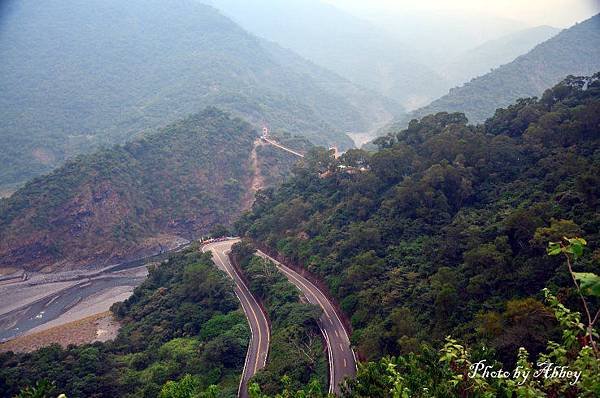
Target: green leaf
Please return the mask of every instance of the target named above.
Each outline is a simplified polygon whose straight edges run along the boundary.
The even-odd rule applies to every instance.
[[[571,244],[578,244],[582,246],[586,246],[587,245],[587,241],[585,239],[581,238],[565,238],[567,237],[563,238]]]
[[[557,255],[561,253],[561,247],[559,243],[554,242],[550,242],[548,247],[547,249],[547,253],[549,256],[553,256]]]
[[[548,249],[547,253],[549,254],[547,255],[553,256],[557,255],[561,253],[561,249],[559,246],[558,248]]]
[[[574,258],[576,259],[582,256],[583,254],[583,249],[586,244],[587,246],[587,242],[582,238],[568,238],[564,237],[563,239],[570,243],[569,244],[567,248],[567,252],[573,254]]]
[[[571,247],[572,247],[573,253],[576,259],[582,256],[583,254],[583,247],[582,245],[577,243],[573,243]]]
[[[600,297],[600,276],[593,273],[574,273],[575,278],[580,282],[580,286],[582,293],[589,296],[593,296]]]

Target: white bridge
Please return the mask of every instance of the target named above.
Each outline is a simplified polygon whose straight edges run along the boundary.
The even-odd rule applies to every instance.
[[[269,138],[269,130],[267,127],[263,127],[263,133],[261,137],[263,141],[272,145],[285,151],[301,158],[304,158],[304,155],[298,152],[284,146]],[[333,152],[336,159],[340,156],[337,146],[333,145],[334,146],[330,146],[329,150]]]
[[[274,146],[294,155],[301,158],[304,158],[304,155],[298,152],[283,146],[269,138],[269,130],[267,127],[263,127],[263,134],[261,137],[262,140]]]

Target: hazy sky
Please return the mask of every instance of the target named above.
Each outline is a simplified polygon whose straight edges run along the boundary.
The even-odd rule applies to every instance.
[[[543,25],[550,25],[561,28],[570,26],[576,22],[586,19],[600,12],[600,0],[324,0],[346,10],[358,14],[365,13],[369,14],[384,11],[402,12],[403,10],[420,11],[466,12],[470,14],[486,14],[520,21],[532,26]]]

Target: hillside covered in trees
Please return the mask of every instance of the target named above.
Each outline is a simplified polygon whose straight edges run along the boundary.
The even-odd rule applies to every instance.
[[[198,1],[179,0],[166,2],[159,0],[97,0],[82,2],[73,0],[25,1],[9,1],[2,3],[2,22],[0,26],[0,137],[4,143],[0,155],[0,187],[22,183],[30,178],[48,172],[68,158],[99,146],[125,142],[143,130],[163,126],[213,104],[243,117],[253,124],[304,135],[321,146],[336,143],[342,148],[353,147],[353,142],[344,134],[349,131],[366,132],[378,123],[388,121],[401,107],[305,60],[297,55],[249,34],[215,9]]]
[[[67,269],[88,265],[114,264],[121,260],[145,255],[170,247],[182,238],[190,239],[208,232],[218,224],[228,225],[248,206],[255,172],[251,154],[258,134],[251,125],[213,108],[204,111],[126,145],[102,150],[90,155],[82,155],[47,176],[36,178],[7,199],[0,199],[0,269],[46,270]],[[270,184],[281,180],[294,164],[285,152],[265,150],[260,150],[259,175]]]
[[[451,89],[449,93],[427,106],[417,110],[409,116],[419,118],[436,112],[460,112],[465,114],[472,123],[480,123],[493,115],[496,109],[506,107],[520,98],[539,96],[548,88],[558,83],[567,75],[590,75],[600,70],[600,14],[563,31],[515,60],[467,83],[460,87]]]
[[[352,149],[336,161],[325,151],[312,151],[292,178],[279,189],[263,192],[253,209],[238,225],[241,233],[284,254],[291,261],[302,265],[325,281],[352,323],[352,338],[362,358],[372,359],[418,351],[422,342],[438,345],[450,334],[473,345],[486,344],[492,355],[507,366],[514,366],[518,347],[524,347],[535,356],[557,332],[556,323],[544,303],[541,291],[545,286],[560,290],[565,301],[575,303],[564,261],[546,257],[547,242],[559,240],[564,236],[585,236],[592,255],[578,264],[579,271],[598,271],[600,206],[600,73],[590,78],[569,78],[538,99],[521,99],[478,126],[468,125],[465,115],[441,113],[412,122],[408,128],[378,139],[379,151],[372,153]]]

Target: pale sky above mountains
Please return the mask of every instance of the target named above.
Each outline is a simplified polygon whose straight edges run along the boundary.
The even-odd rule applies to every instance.
[[[561,28],[569,27],[575,23],[586,19],[600,12],[600,0],[449,0],[330,0],[324,0],[349,12],[366,17],[374,17],[383,12],[388,13],[415,13],[465,13],[475,15],[491,16],[518,21],[530,26],[549,25]]]

